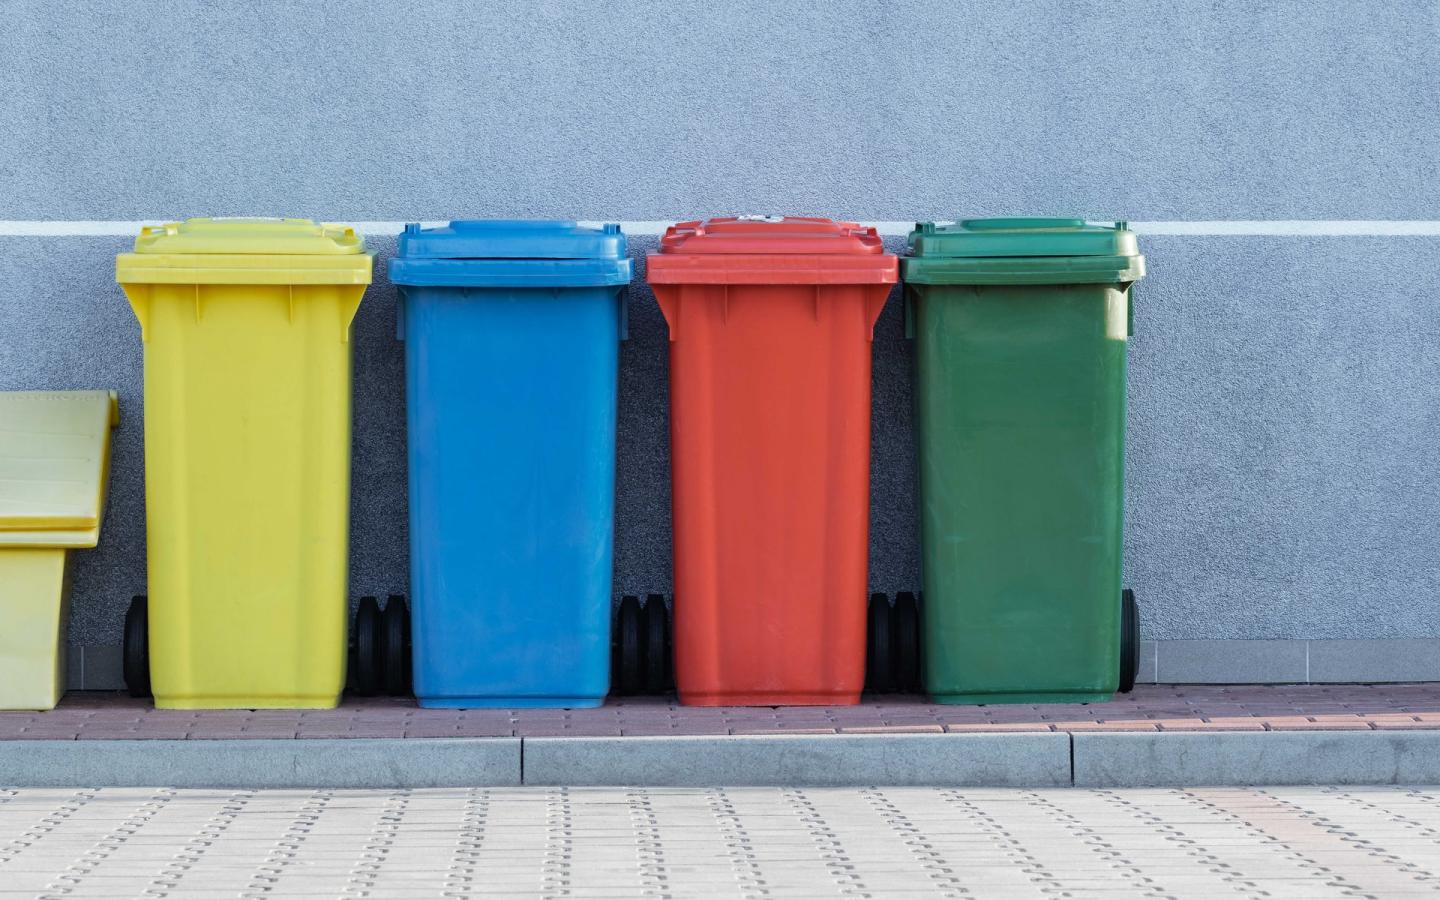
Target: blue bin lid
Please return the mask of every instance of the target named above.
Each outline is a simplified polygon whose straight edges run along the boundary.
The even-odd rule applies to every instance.
[[[409,223],[398,239],[397,255],[389,265],[390,280],[398,285],[477,287],[583,287],[625,285],[631,280],[631,262],[627,254],[627,241],[618,224],[585,227],[574,221],[548,220],[455,220],[445,226],[426,228]]]

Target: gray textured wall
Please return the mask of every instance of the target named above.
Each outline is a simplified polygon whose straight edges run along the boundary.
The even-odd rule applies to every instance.
[[[257,2],[5,0],[0,44],[6,129],[0,129],[0,218],[110,219],[295,210],[326,218],[390,219],[501,216],[660,219],[713,210],[811,210],[882,220],[1010,213],[1120,215],[1139,220],[1247,218],[1431,218],[1440,202],[1434,122],[1440,18],[1434,0],[1018,0],[1012,3],[830,0],[415,2],[380,0]]]
[[[636,221],[730,212],[792,212],[884,220],[999,214],[1073,214],[1143,220],[1440,218],[1440,165],[1433,99],[1440,94],[1440,4],[1426,0],[1375,2],[826,2],[228,3],[0,2],[0,220],[109,220],[194,215],[283,214],[364,221],[536,215]],[[1439,370],[1440,238],[1148,237],[1151,277],[1140,286],[1132,366],[1128,577],[1143,596],[1147,638],[1440,637]],[[0,388],[118,387],[124,399],[103,547],[77,558],[72,643],[114,643],[124,600],[144,587],[139,330],[113,280],[113,255],[129,243],[120,237],[0,237]],[[353,584],[357,594],[405,588],[402,368],[393,333],[394,290],[381,280],[357,319]],[[622,371],[617,590],[666,590],[670,579],[664,326],[648,290],[636,286]],[[889,591],[917,586],[908,346],[893,299],[876,334],[872,584]]]

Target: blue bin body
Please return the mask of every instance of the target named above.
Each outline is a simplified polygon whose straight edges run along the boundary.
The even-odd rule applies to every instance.
[[[407,225],[389,274],[400,290],[400,332],[406,347],[412,631],[415,694],[425,707],[576,707],[600,705],[609,686],[618,346],[625,333],[624,289],[632,274],[619,226],[583,227],[571,222],[469,221],[431,230]]]

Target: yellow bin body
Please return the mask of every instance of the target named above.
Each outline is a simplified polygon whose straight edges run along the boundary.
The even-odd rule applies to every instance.
[[[145,439],[151,684],[157,706],[167,708],[333,707],[339,700],[346,672],[351,363],[349,328],[372,272],[372,258],[353,229],[298,220],[194,220],[142,231],[134,252],[117,257],[117,275],[139,320],[145,347]]]
[[[69,606],[68,550],[97,546],[108,479],[111,428],[119,421],[115,394],[106,391],[0,392],[0,709],[35,710],[52,709],[64,693],[66,676],[66,630]]]

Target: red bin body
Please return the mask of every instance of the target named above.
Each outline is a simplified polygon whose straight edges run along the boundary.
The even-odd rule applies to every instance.
[[[675,590],[674,617],[675,673],[680,700],[690,705],[852,704],[860,700],[865,666],[872,329],[898,273],[875,230],[819,218],[779,219],[717,219],[673,225],[648,260],[648,277],[669,325]]]

